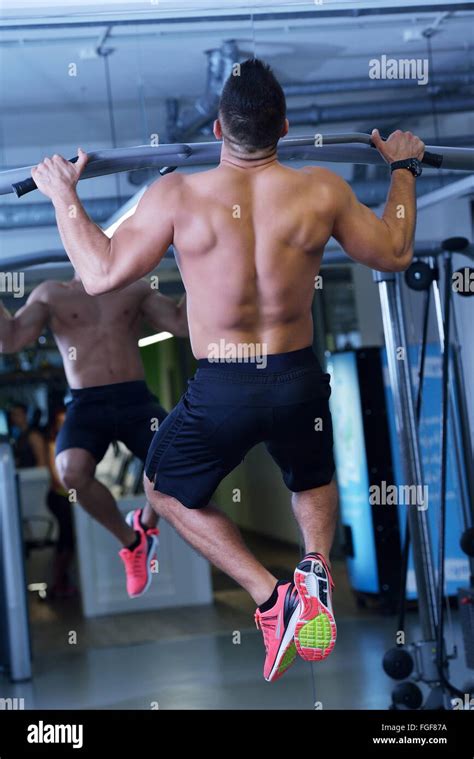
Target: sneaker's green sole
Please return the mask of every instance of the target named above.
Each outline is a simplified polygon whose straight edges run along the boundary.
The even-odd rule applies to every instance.
[[[326,614],[322,613],[309,621],[300,628],[297,634],[300,646],[304,648],[315,648],[324,651],[330,646],[332,639],[332,633],[330,621]]]
[[[282,674],[294,661],[297,655],[296,645],[292,643],[282,658],[279,665],[278,670],[278,674]]]

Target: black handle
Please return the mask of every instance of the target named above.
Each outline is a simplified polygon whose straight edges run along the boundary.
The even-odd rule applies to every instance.
[[[175,171],[177,168],[177,166],[165,166],[160,169],[159,170],[159,175],[164,176]]]
[[[38,188],[35,182],[32,177],[26,179],[11,185],[17,197],[21,197],[26,194]],[[78,156],[68,160],[72,163],[77,162]]]
[[[425,151],[421,161],[422,164],[430,166],[436,168],[441,168],[444,156],[441,154]]]

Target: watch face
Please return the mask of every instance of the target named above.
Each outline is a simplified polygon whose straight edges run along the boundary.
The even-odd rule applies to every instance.
[[[416,159],[412,159],[410,162],[410,169],[413,173],[416,176],[420,176],[422,172],[422,168],[419,161]]]

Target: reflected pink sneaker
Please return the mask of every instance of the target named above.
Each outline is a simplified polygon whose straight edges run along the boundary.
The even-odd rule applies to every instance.
[[[150,530],[146,532],[142,528],[139,530],[140,538],[140,543],[133,551],[126,548],[120,550],[119,555],[125,565],[127,594],[132,598],[138,597],[145,593],[149,588],[152,579],[151,562],[156,554],[158,543],[157,534],[153,534],[156,530]]]
[[[298,653],[305,661],[318,661],[327,658],[335,646],[337,632],[332,605],[332,590],[334,585],[329,568],[323,556],[318,553],[306,555],[296,568],[294,576],[294,581],[298,591],[301,603],[301,613],[295,630],[295,641]]]
[[[125,519],[127,523],[130,527],[136,531],[140,532],[144,530],[149,534],[159,536],[159,528],[146,528],[142,525],[141,518],[143,513],[143,509],[136,509],[128,512]],[[157,539],[157,545],[160,543]]]
[[[294,662],[296,657],[296,649],[294,641],[295,628],[299,617],[300,605],[297,591],[292,581],[277,585],[277,600],[271,608],[263,612],[258,608],[255,614],[256,626],[262,631],[266,653],[263,675],[266,680],[272,682],[280,678]]]

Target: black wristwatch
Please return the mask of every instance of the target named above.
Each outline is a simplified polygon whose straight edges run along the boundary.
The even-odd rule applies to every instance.
[[[397,161],[390,164],[391,174],[394,170],[401,169],[407,169],[412,173],[414,177],[419,177],[422,173],[422,166],[420,161],[416,158],[411,158],[403,160]]]

